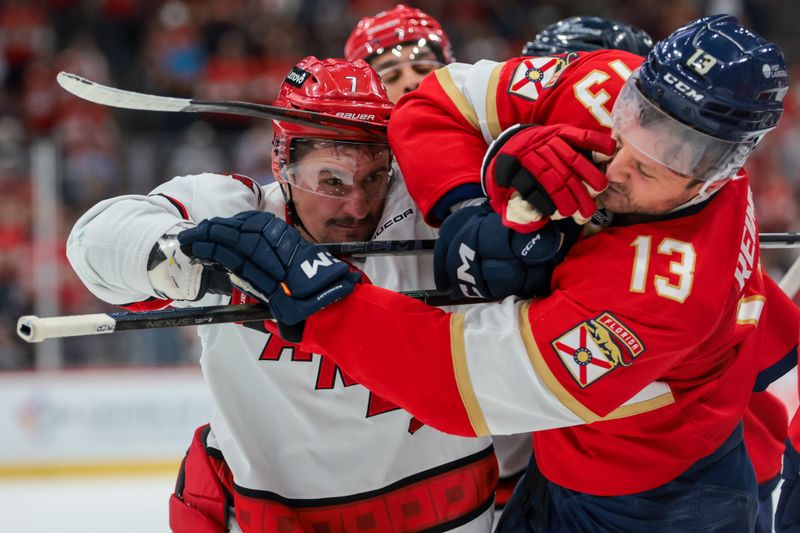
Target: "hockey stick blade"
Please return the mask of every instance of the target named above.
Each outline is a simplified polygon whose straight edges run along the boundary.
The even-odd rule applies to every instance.
[[[80,98],[97,104],[124,109],[169,112],[203,112],[247,116],[264,119],[288,122],[342,133],[351,133],[355,129],[372,136],[377,140],[386,140],[386,126],[363,121],[308,111],[288,109],[271,105],[234,101],[210,101],[153,95],[124,90],[103,85],[74,74],[62,71],[57,76],[57,82],[63,89]]]
[[[261,321],[274,318],[267,305],[257,304],[227,305],[140,312],[125,312],[62,316],[41,318],[33,315],[22,316],[17,321],[17,335],[29,343],[41,342],[46,339],[103,334],[109,334],[122,331],[228,323]],[[487,302],[486,300],[466,298],[452,299],[447,292],[431,290],[433,291],[411,291],[401,293],[432,306],[464,305]]]

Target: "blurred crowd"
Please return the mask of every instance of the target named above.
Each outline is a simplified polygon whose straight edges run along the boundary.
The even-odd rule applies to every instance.
[[[57,225],[54,262],[58,267],[58,289],[48,296],[56,299],[59,315],[115,311],[92,297],[70,270],[63,253],[64,241],[76,218],[102,198],[129,193],[144,193],[173,176],[208,171],[241,173],[265,183],[271,180],[269,153],[272,134],[269,122],[235,117],[119,111],[84,102],[63,91],[54,81],[59,70],[73,72],[97,82],[131,90],[171,96],[270,103],[282,79],[296,61],[307,54],[341,57],[344,42],[359,18],[394,6],[396,1],[334,0],[0,0],[0,273],[0,371],[35,367],[34,348],[15,337],[16,318],[33,311],[37,288],[31,276],[35,242],[31,147],[43,141],[55,147],[57,212],[47,214]],[[616,0],[599,3],[586,0],[421,0],[407,3],[423,9],[442,22],[453,43],[458,61],[499,60],[514,56],[543,27],[565,16],[598,15],[634,23],[660,39],[684,22],[712,12],[734,13],[756,30],[784,47],[789,63],[799,62],[797,37],[781,27],[792,7],[767,0],[678,0],[673,2]],[[797,107],[800,96],[800,84],[794,84],[786,103],[787,110],[778,129],[763,142],[749,165],[762,232],[779,232],[800,230],[800,149],[800,123]],[[161,331],[64,340],[63,366],[172,365],[192,362],[197,351],[191,331]],[[791,250],[764,252],[765,267],[778,279],[796,256]],[[790,66],[790,75],[797,77],[797,69]]]

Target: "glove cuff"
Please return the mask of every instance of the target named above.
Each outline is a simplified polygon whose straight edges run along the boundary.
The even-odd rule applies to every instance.
[[[494,158],[506,142],[517,133],[525,129],[537,126],[534,124],[515,124],[502,132],[489,146],[484,156],[481,167],[481,185],[485,196],[490,197],[489,190],[486,181],[486,176],[489,164]]]
[[[190,258],[182,252],[177,236],[180,232],[195,225],[191,222],[183,221],[173,226],[160,237],[151,250],[148,260],[148,278],[157,297],[164,299],[191,301],[196,300],[202,297],[201,284],[203,276],[203,265],[193,263]]]

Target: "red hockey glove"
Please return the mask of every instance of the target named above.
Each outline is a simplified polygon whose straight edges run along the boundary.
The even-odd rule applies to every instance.
[[[493,209],[501,215],[504,225],[521,232],[535,231],[545,225],[548,217],[555,220],[571,217],[579,224],[585,223],[597,209],[593,198],[607,187],[608,179],[584,153],[597,152],[610,156],[616,150],[616,142],[607,134],[560,124],[549,126],[517,125],[503,132],[490,146],[482,168],[482,183]]]

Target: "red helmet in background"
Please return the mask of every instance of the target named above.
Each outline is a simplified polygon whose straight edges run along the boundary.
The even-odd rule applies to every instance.
[[[350,35],[345,45],[345,58],[351,61],[358,59],[366,59],[381,53],[385,50],[403,43],[415,42],[420,46],[427,45],[443,64],[453,63],[454,58],[450,41],[438,21],[421,10],[398,4],[393,10],[381,12],[372,17],[365,17],[360,20]]]
[[[272,104],[284,108],[311,111],[373,123],[387,125],[393,107],[379,76],[366,62],[358,60],[351,63],[342,59],[319,59],[313,56],[308,56],[295,65],[281,84],[278,97]],[[375,136],[356,129],[349,133],[342,133],[274,120],[274,144],[273,170],[277,177],[280,166],[289,163],[292,140],[300,138],[376,143]]]

